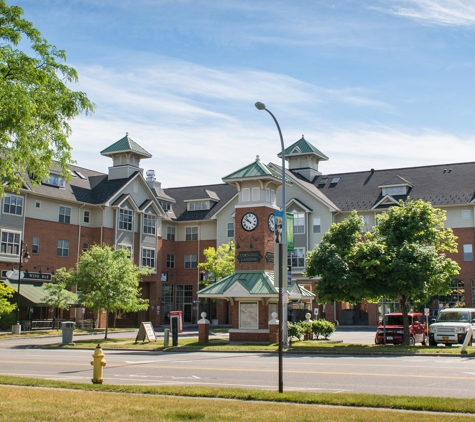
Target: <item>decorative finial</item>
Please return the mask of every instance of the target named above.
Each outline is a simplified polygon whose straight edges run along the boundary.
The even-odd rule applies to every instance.
[[[304,134],[302,134],[302,139],[304,139]]]
[[[256,160],[254,161],[259,162],[260,160],[260,156],[258,155],[256,155]]]
[[[128,137],[128,132],[126,132],[126,137]]]

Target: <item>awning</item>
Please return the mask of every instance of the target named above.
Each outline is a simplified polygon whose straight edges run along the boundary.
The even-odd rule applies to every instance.
[[[41,306],[46,307],[46,304],[43,299],[49,295],[42,287],[43,283],[33,282],[26,282],[22,281],[20,284],[20,295],[29,302],[25,303],[22,301],[21,305],[36,306]],[[18,283],[7,279],[3,279],[5,280],[1,280],[4,284],[13,288],[17,293],[18,287]]]

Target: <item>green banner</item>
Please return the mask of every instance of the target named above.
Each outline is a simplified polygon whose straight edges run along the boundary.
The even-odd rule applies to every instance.
[[[290,213],[286,213],[286,232],[287,250],[290,251],[294,251],[294,214]]]

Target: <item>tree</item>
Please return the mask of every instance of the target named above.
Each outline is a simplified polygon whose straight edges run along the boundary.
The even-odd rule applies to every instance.
[[[66,289],[66,283],[63,279],[62,281],[61,278],[62,271],[58,271],[58,274],[56,283],[43,283],[42,288],[46,291],[47,295],[41,299],[49,306],[56,309],[58,312],[56,316],[59,318],[59,309],[68,310],[70,309],[71,305],[77,303],[77,294]]]
[[[65,51],[50,45],[32,23],[22,18],[23,10],[17,6],[8,6],[4,0],[0,0],[0,184],[0,198],[4,193],[4,185],[15,191],[24,186],[26,174],[34,184],[42,182],[49,174],[49,169],[55,161],[63,170],[63,175],[69,179],[67,170],[72,161],[71,148],[66,139],[72,131],[67,121],[82,113],[90,114],[94,107],[87,97],[85,93],[71,90],[67,85],[78,81],[77,71],[63,63],[66,59]],[[20,42],[30,55],[19,48]]]
[[[58,272],[67,285],[77,285],[77,289],[82,292],[80,299],[81,303],[97,311],[106,310],[106,322],[105,339],[107,339],[108,329],[108,313],[120,310],[127,312],[131,312],[148,309],[148,300],[140,298],[141,292],[139,285],[142,277],[154,273],[152,268],[135,266],[129,256],[129,252],[126,248],[115,249],[107,245],[102,246],[94,245],[91,249],[83,253],[75,269],[67,271],[62,269]]]
[[[456,239],[451,229],[444,229],[445,211],[433,208],[431,204],[421,200],[409,202],[400,202],[378,217],[378,225],[373,228],[373,233],[361,234],[362,222],[356,212],[352,212],[349,218],[340,224],[334,224],[324,236],[321,244],[308,254],[306,275],[311,278],[321,274],[322,280],[315,286],[319,298],[328,301],[347,301],[354,303],[364,300],[376,301],[383,297],[398,300],[403,315],[405,344],[409,344],[408,304],[410,300],[425,301],[431,296],[447,294],[450,290],[452,279],[458,273],[460,268],[456,262],[446,256],[446,252],[457,252]]]
[[[1,283],[0,284],[0,316],[3,315],[8,314],[14,310],[16,309],[16,305],[11,303],[8,299],[12,297],[14,293],[14,289]]]
[[[234,242],[230,241],[229,243],[220,245],[217,250],[213,247],[207,248],[203,251],[206,261],[197,265],[201,270],[202,274],[204,274],[204,284],[208,285],[209,283],[226,277],[234,273],[235,267]]]

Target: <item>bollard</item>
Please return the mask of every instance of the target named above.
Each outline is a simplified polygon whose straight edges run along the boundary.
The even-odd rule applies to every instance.
[[[95,349],[93,356],[93,361],[91,361],[91,365],[93,365],[93,377],[91,381],[95,384],[102,384],[104,380],[103,377],[103,367],[106,366],[106,360],[102,358],[104,358],[104,354],[99,343]]]
[[[168,347],[169,345],[169,337],[170,329],[164,329],[164,347]]]

